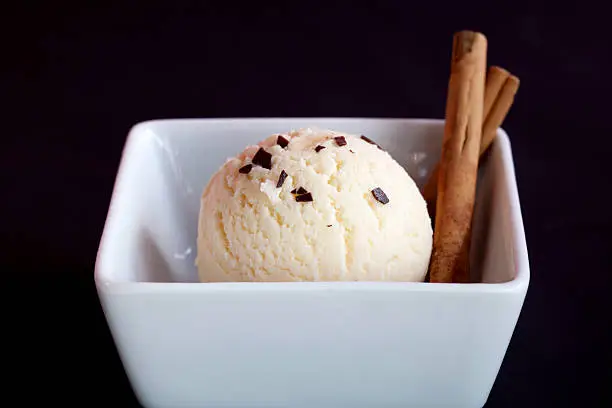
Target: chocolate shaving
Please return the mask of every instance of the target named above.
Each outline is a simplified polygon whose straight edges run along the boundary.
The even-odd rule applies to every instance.
[[[359,136],[365,141],[371,144],[376,145],[376,143],[375,142],[364,135]]]
[[[248,174],[251,170],[253,166],[252,164],[247,164],[239,169],[239,173],[244,174]]]
[[[302,187],[298,187],[300,188],[294,189],[291,192],[291,194],[297,194],[299,195],[308,193],[308,191]]]
[[[355,152],[353,150],[349,149],[350,152],[354,154]]]
[[[363,135],[361,135],[361,139],[365,141],[370,144],[372,144],[376,146],[380,149],[382,150],[381,146],[379,145],[375,142],[367,137]]]
[[[344,136],[337,136],[339,137],[334,137],[334,139],[338,146],[345,146],[347,144],[346,140]]]
[[[314,150],[318,153],[320,150],[325,149],[325,146],[317,145],[319,146],[316,146]]]
[[[306,194],[298,195],[295,198],[297,202],[312,202],[313,200],[311,193],[304,193]]]
[[[290,141],[280,135],[277,138],[277,144],[283,148],[285,148],[288,146],[289,142]]]
[[[327,227],[331,227],[333,225],[330,224],[328,225],[327,226]]]
[[[276,187],[277,188],[283,187],[282,186],[285,180],[288,175],[285,171],[286,170],[282,170],[279,177]]]
[[[272,165],[271,161],[272,157],[272,155],[266,151],[265,152],[264,148],[260,148],[255,155],[252,160],[252,163],[267,169],[271,169]]]
[[[374,196],[376,200],[383,204],[385,204],[389,203],[389,199],[381,188],[377,187],[371,191],[372,195]]]

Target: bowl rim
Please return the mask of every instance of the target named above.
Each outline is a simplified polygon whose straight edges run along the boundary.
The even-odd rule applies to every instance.
[[[444,124],[444,119],[413,118],[337,117],[282,117],[253,118],[193,118],[155,119],[136,123],[130,130],[122,152],[107,214],[97,253],[94,270],[94,280],[98,290],[108,293],[152,293],[231,292],[247,292],[256,291],[275,292],[282,291],[303,292],[322,291],[393,292],[398,291],[452,293],[493,293],[526,292],[530,279],[530,272],[524,227],[517,187],[511,144],[507,132],[502,128],[498,129],[496,138],[500,148],[502,165],[505,169],[504,176],[508,189],[512,234],[512,242],[516,276],[510,281],[499,283],[464,283],[392,282],[367,281],[353,282],[217,282],[211,283],[189,282],[146,282],[116,281],[105,275],[101,261],[108,239],[108,228],[115,213],[118,190],[122,187],[126,164],[131,151],[138,146],[138,140],[144,137],[149,137],[147,130],[159,124],[170,124],[178,126],[193,124],[233,122],[300,121],[315,121],[320,123],[341,121],[368,122],[407,122],[418,125]]]

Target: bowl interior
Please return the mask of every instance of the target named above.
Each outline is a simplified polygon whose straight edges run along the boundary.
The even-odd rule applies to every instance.
[[[320,127],[357,134],[364,134],[379,143],[402,165],[421,187],[439,158],[444,122],[434,120],[361,119],[229,119],[225,120],[176,120],[145,122],[134,127],[129,136],[122,160],[99,254],[96,279],[118,282],[197,282],[197,270],[194,265],[196,254],[197,221],[201,194],[212,174],[229,158],[241,152],[245,146],[254,144],[271,134],[304,127]],[[512,205],[508,183],[508,168],[502,157],[507,140],[503,132],[481,164],[471,248],[473,282],[498,283],[511,281],[516,275],[513,251],[510,209]]]

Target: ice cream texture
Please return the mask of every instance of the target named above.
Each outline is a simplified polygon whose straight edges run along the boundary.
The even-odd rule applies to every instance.
[[[255,146],[249,146],[235,158],[229,159],[212,177],[202,195],[198,229],[196,264],[201,282],[245,281],[266,282],[317,281],[423,281],[427,271],[432,247],[432,228],[425,201],[412,178],[389,154],[368,138],[329,130],[308,128],[272,135]]]

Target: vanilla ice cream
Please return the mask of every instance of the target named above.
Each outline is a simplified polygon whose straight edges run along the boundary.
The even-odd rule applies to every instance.
[[[237,157],[228,160],[211,179],[202,196],[199,220],[197,265],[201,282],[245,281],[423,281],[427,271],[432,247],[432,228],[425,202],[412,178],[392,157],[367,137],[326,130],[303,129],[287,133],[272,135],[257,146],[249,146]]]

